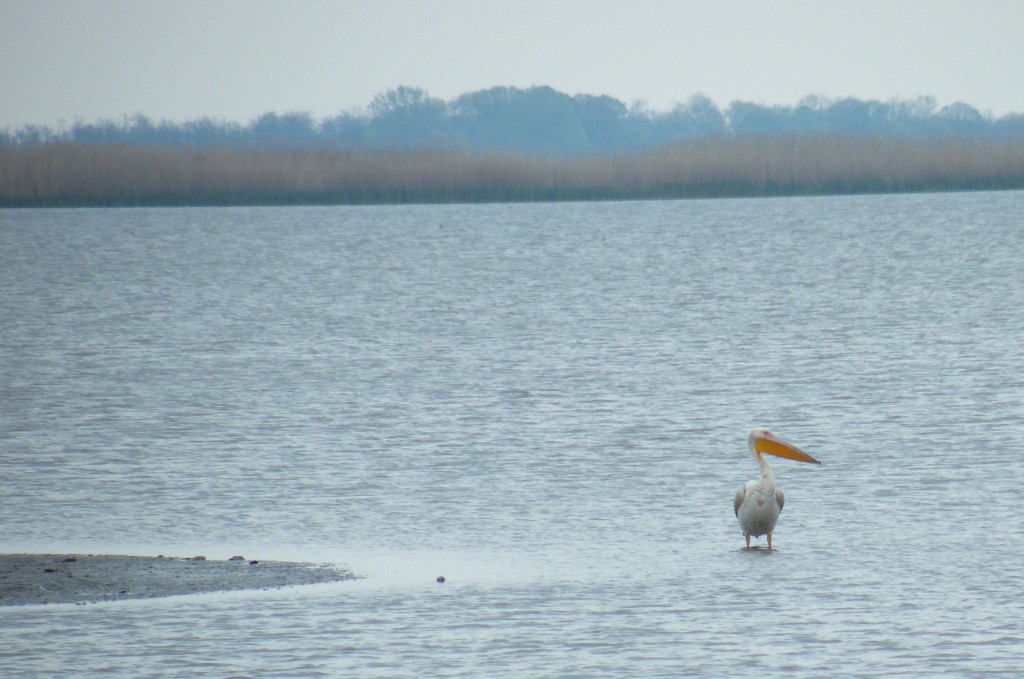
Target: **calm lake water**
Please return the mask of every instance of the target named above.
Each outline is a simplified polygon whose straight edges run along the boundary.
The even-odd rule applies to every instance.
[[[1019,673],[1024,639],[1024,192],[740,200],[449,206],[0,211],[0,530],[2,551],[162,554],[337,562],[366,577],[358,581],[288,589],[79,606],[0,607],[0,672],[7,676],[57,673],[232,676],[833,676]],[[787,502],[774,537],[775,551],[746,551],[732,508],[733,492],[758,472],[744,444],[748,428],[767,425],[822,461],[822,467],[772,460]]]

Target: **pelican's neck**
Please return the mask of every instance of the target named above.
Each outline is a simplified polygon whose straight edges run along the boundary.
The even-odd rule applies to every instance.
[[[756,450],[753,440],[751,440],[749,445],[751,452],[755,459],[760,469],[761,475],[761,482],[766,490],[771,491],[775,489],[775,480],[774,475],[768,463],[764,458],[762,454]]]

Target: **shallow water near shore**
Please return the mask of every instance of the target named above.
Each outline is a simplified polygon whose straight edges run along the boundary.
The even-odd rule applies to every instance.
[[[1024,431],[1024,192],[737,200],[504,205],[0,211],[0,529],[4,552],[204,555],[337,564],[365,577],[351,582],[74,606],[0,607],[0,669],[9,677],[64,671],[132,676],[200,672],[221,676],[746,676],[753,672],[808,676],[1017,673],[1024,648],[1024,532],[1013,520],[1022,498]],[[751,426],[768,426],[821,461],[821,467],[771,460],[786,501],[772,550],[746,550],[731,507],[733,492],[758,471],[744,444]]]

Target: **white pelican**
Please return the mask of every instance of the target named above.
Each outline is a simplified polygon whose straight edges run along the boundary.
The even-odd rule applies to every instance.
[[[761,471],[760,481],[749,481],[735,493],[734,510],[746,540],[746,545],[749,549],[751,536],[767,535],[767,548],[771,551],[773,531],[784,504],[784,496],[782,491],[776,487],[773,472],[762,454],[768,454],[797,461],[817,464],[821,463],[793,445],[788,443],[764,428],[755,428],[750,431],[747,438],[749,448]]]

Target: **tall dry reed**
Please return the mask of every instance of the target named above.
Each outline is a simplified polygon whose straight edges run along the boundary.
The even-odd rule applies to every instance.
[[[1024,187],[1024,143],[953,139],[919,140],[803,134],[786,136],[722,136],[692,140],[639,153],[571,159],[439,151],[362,153],[332,150],[280,150],[183,147],[178,148],[54,143],[28,147],[0,146],[0,205],[218,204],[222,203],[331,202],[335,203],[673,197],[979,189]]]

